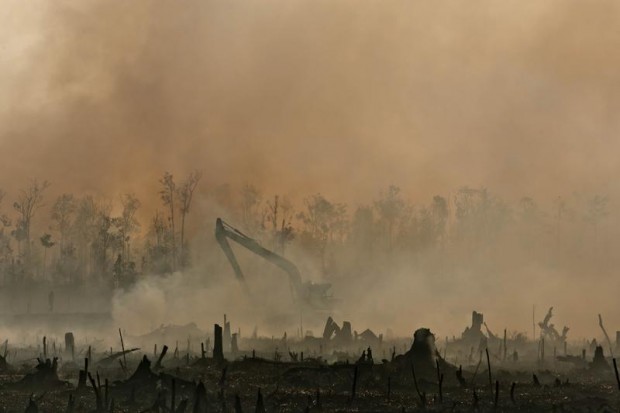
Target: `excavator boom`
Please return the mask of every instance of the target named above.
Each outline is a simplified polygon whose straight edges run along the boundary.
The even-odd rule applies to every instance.
[[[238,280],[245,284],[245,278],[234,253],[228,241],[230,239],[270,262],[285,271],[288,275],[291,286],[297,299],[303,294],[302,280],[298,269],[295,264],[283,257],[261,246],[258,242],[226,223],[221,218],[217,218],[216,223],[215,235],[217,240],[229,261],[233,269]]]

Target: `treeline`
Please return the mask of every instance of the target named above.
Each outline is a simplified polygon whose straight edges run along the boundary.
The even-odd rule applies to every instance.
[[[576,258],[588,263],[603,260],[605,251],[613,251],[620,239],[618,230],[605,225],[611,215],[609,199],[602,195],[558,197],[544,206],[528,196],[509,203],[484,188],[463,187],[448,196],[437,195],[425,202],[414,203],[396,186],[387,187],[371,202],[353,207],[316,193],[296,202],[282,195],[266,195],[256,186],[248,184],[240,188],[223,185],[203,191],[213,207],[226,210],[225,219],[269,248],[284,255],[310,257],[325,274],[336,276],[373,271],[379,273],[389,271],[393,263],[435,271],[450,271],[450,265],[473,266],[501,261],[512,265],[521,260],[572,264]],[[163,274],[187,268],[193,264],[188,231],[193,199],[201,179],[200,172],[193,172],[178,181],[167,171],[159,180],[159,205],[151,219],[144,219],[141,201],[132,194],[124,194],[115,203],[85,195],[62,194],[54,199],[47,199],[50,183],[33,180],[13,198],[0,191],[0,272],[4,285],[49,282],[56,284],[77,284],[85,282],[103,282],[115,287],[131,285],[140,274]]]
[[[330,199],[320,194],[311,195],[297,204],[282,196],[264,196],[260,189],[252,185],[246,185],[237,192],[226,185],[217,198],[234,216],[240,228],[280,253],[293,254],[297,251],[315,258],[319,268],[331,276],[388,272],[396,266],[446,272],[458,266],[480,269],[486,266],[497,269],[504,265],[537,262],[552,266],[572,266],[576,260],[588,265],[612,256],[614,246],[620,245],[620,231],[606,226],[611,214],[608,196],[572,194],[568,197],[557,197],[543,205],[528,196],[509,203],[485,188],[462,187],[447,196],[437,195],[425,202],[415,203],[405,197],[398,186],[388,186],[371,202],[353,207]]]
[[[78,196],[71,194],[62,194],[48,204],[46,197],[50,182],[34,180],[21,190],[12,202],[12,211],[0,213],[0,269],[4,285],[27,285],[32,283],[51,282],[55,284],[79,284],[85,282],[103,282],[115,287],[131,285],[139,273],[166,273],[189,266],[189,246],[185,236],[186,225],[195,191],[201,178],[200,172],[192,172],[177,184],[172,174],[166,172],[159,181],[161,206],[145,231],[137,217],[142,204],[134,194],[123,194],[115,207],[120,212],[113,214],[115,205],[112,201],[97,199],[90,195]],[[0,210],[4,211],[5,201],[9,198],[5,192],[0,191]],[[35,233],[34,228],[47,228],[42,233]]]

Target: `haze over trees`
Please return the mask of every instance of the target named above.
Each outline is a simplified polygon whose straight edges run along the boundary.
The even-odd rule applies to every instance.
[[[142,212],[143,202],[129,192],[113,200],[98,199],[90,195],[63,193],[51,199],[48,182],[35,180],[26,183],[17,194],[0,193],[0,279],[4,284],[47,283],[55,285],[103,283],[113,287],[130,287],[140,276],[172,273],[193,268],[201,255],[220,254],[215,245],[194,247],[197,222],[194,217],[196,194],[208,200],[207,207],[217,205],[224,218],[273,251],[314,266],[326,279],[353,278],[361,271],[375,273],[383,280],[398,265],[406,264],[407,268],[448,275],[455,269],[492,272],[529,262],[537,262],[557,268],[594,265],[604,259],[613,260],[613,247],[620,239],[620,233],[607,223],[614,218],[613,204],[605,194],[574,194],[540,201],[527,196],[508,202],[486,188],[461,187],[449,194],[439,194],[427,200],[410,200],[396,184],[377,189],[377,197],[359,205],[350,205],[320,193],[310,194],[294,199],[282,194],[264,193],[257,185],[201,187],[202,173],[194,171],[180,179],[166,171],[159,180],[158,205],[148,205],[153,214],[149,217]],[[208,233],[201,242],[211,242]]]

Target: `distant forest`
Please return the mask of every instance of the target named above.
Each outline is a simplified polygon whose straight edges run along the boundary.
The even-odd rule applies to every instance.
[[[259,187],[249,184],[237,188],[221,184],[207,196],[235,220],[231,223],[269,248],[281,254],[308,256],[325,275],[346,277],[359,272],[382,272],[394,265],[434,273],[446,273],[459,266],[483,271],[514,267],[533,262],[554,268],[575,270],[576,265],[587,269],[608,267],[620,239],[620,234],[611,222],[609,198],[603,195],[571,195],[567,197],[557,197],[543,207],[535,199],[524,197],[515,202],[507,202],[484,188],[461,187],[448,196],[435,196],[426,202],[413,202],[405,197],[398,186],[388,186],[367,204],[352,207],[317,194],[307,196],[297,204],[285,196],[264,194]],[[193,172],[178,181],[168,172],[159,179],[159,206],[151,220],[139,221],[141,201],[130,193],[117,199],[118,205],[86,195],[63,194],[52,200],[46,198],[49,182],[34,180],[16,194],[0,193],[0,279],[3,285],[23,286],[32,283],[48,283],[54,285],[77,285],[90,282],[106,283],[111,287],[128,287],[143,275],[169,273],[190,268],[198,251],[193,254],[187,228],[197,223],[191,221],[195,193],[201,190],[201,172]],[[34,233],[34,227],[48,230]]]

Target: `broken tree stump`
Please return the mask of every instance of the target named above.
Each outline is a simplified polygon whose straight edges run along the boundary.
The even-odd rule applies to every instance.
[[[75,361],[75,343],[74,336],[72,332],[69,332],[65,333],[65,351],[69,354],[71,355],[71,359]]]
[[[414,338],[411,348],[405,355],[408,358],[414,363],[417,371],[425,376],[430,372],[435,373],[436,363],[436,356],[435,337],[428,328],[422,328],[415,331]]]
[[[53,357],[53,360],[47,359],[43,360],[38,358],[38,363],[34,372],[26,374],[22,379],[15,384],[16,387],[26,388],[32,390],[50,389],[58,387],[65,386],[66,382],[60,380],[57,373],[58,367],[58,359]]]
[[[592,362],[590,366],[592,370],[599,371],[608,371],[610,368],[610,366],[606,359],[605,359],[602,346],[597,346],[595,350],[594,357]]]
[[[222,327],[216,323],[214,326],[214,341],[213,358],[217,361],[223,361],[224,359],[222,341],[223,337],[222,336]]]
[[[347,321],[344,321],[342,327],[339,331],[334,338],[338,345],[342,345],[344,346],[348,345],[353,341],[353,337],[351,323]]]
[[[478,344],[482,338],[485,338],[481,328],[482,328],[484,321],[483,314],[473,311],[472,314],[472,321],[471,326],[466,328],[462,334],[462,338],[466,343],[471,344]]]
[[[413,342],[409,351],[404,354],[395,357],[394,362],[402,373],[409,372],[412,365],[415,367],[417,377],[425,382],[430,382],[436,380],[437,365],[445,377],[454,378],[455,376],[458,380],[459,375],[455,366],[445,361],[438,353],[435,344],[435,337],[428,328],[421,328],[415,331],[413,338]],[[463,383],[460,379],[458,383]]]
[[[84,361],[84,366],[85,364],[84,370],[80,370],[79,372],[78,385],[77,390],[82,390],[86,388],[86,381],[88,373],[89,358],[85,358]]]
[[[239,351],[238,344],[238,335],[239,334],[236,333],[232,334],[231,345],[231,351],[233,355],[237,355]]]
[[[127,381],[127,382],[131,383],[138,382],[155,381],[159,376],[152,372],[151,367],[151,363],[145,354],[142,359],[137,368],[133,374]],[[161,352],[165,354],[164,350]]]
[[[256,405],[255,410],[256,413],[266,413],[266,410],[264,404],[263,398],[260,387],[258,390],[257,401]]]
[[[207,397],[206,388],[201,380],[196,387],[194,393],[194,403],[193,412],[206,412],[207,406]]]

